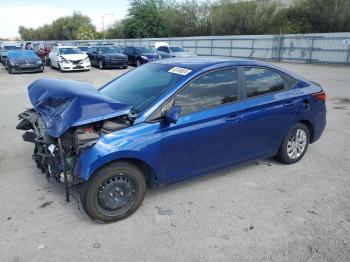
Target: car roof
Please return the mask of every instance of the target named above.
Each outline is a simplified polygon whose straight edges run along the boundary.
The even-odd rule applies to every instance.
[[[79,48],[76,46],[57,46],[59,49],[64,48]]]
[[[195,71],[207,68],[214,69],[222,67],[233,66],[252,66],[265,67],[279,71],[289,75],[298,79],[305,79],[297,74],[290,71],[268,63],[261,61],[247,59],[243,58],[239,58],[219,56],[191,56],[189,57],[180,57],[163,59],[157,60],[151,63],[156,63],[161,64],[170,65],[174,67],[181,67],[189,69]]]
[[[225,57],[207,56],[190,56],[192,57],[170,58],[162,60],[158,60],[152,63],[168,64],[172,65],[172,66],[188,68],[188,69],[195,70],[216,65],[224,64],[228,64],[228,66],[247,65],[254,65],[261,62],[240,58]]]

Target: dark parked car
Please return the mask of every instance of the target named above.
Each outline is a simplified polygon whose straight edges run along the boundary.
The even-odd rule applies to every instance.
[[[117,47],[111,46],[92,46],[94,47],[90,47],[88,52],[87,53],[88,56],[92,65],[97,66],[101,69],[108,68],[124,68],[124,69],[128,67],[128,57],[124,54],[120,53],[122,49]]]
[[[17,50],[13,51],[8,51],[7,57],[7,61],[6,65],[7,69],[10,74],[16,73],[33,72],[43,72],[44,68],[43,62],[41,60],[32,50]]]
[[[58,46],[58,44],[54,42],[41,42],[37,53],[39,57],[40,57],[44,64],[48,66],[50,65],[49,60],[49,54],[54,47]]]
[[[28,87],[30,99],[34,108],[21,113],[17,129],[27,130],[22,137],[26,141],[33,142],[35,146],[33,158],[43,173],[65,183],[67,194],[69,185],[85,183],[81,194],[81,202],[88,215],[93,219],[110,222],[125,218],[132,214],[142,203],[147,187],[155,187],[183,180],[247,161],[274,156],[285,164],[293,164],[302,159],[309,145],[319,139],[326,125],[325,93],[319,85],[278,67],[257,61],[227,58],[203,57],[165,59],[147,64],[118,77],[97,90],[91,84],[64,80],[37,80]]]
[[[133,47],[129,46],[124,49],[122,52],[128,56],[129,65],[134,65],[139,66],[146,63],[160,59],[161,57],[160,55],[149,49],[144,47]]]
[[[88,50],[89,50],[89,46],[77,46],[83,53],[87,54]]]
[[[21,46],[14,44],[7,44],[5,43],[0,46],[0,59],[2,64],[6,66],[7,62],[7,55],[8,51],[15,50],[21,50]]]

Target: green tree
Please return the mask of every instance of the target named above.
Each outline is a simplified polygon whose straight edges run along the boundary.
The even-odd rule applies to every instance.
[[[36,29],[31,28],[27,28],[23,26],[19,26],[19,33],[22,39],[27,40],[56,40],[89,39],[93,39],[95,36],[96,30],[89,17],[81,14],[80,12],[74,12],[72,16],[61,17],[55,20],[50,24],[46,24]]]

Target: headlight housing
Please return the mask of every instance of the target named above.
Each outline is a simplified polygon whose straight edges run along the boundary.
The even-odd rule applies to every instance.
[[[85,62],[90,62],[89,58],[87,57],[82,61]]]
[[[40,61],[39,59],[36,63],[37,65],[41,65],[42,63],[41,59]]]
[[[61,62],[62,64],[62,62],[66,63],[70,63],[71,62],[61,56],[59,62]]]
[[[140,57],[144,60],[148,60],[148,57],[144,56],[142,56]]]
[[[11,65],[12,66],[19,64],[17,62],[13,60],[9,60],[9,62]]]

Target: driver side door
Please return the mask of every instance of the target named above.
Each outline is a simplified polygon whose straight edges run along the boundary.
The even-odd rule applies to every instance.
[[[168,182],[177,181],[187,177],[192,176],[227,166],[231,165],[240,151],[237,141],[239,134],[240,115],[238,101],[241,94],[238,73],[236,68],[227,68],[207,73],[194,80],[175,95],[174,102],[174,106],[180,106],[181,110],[179,118],[176,124],[170,124],[162,128],[161,133],[162,136],[161,147],[162,171],[164,182]]]

